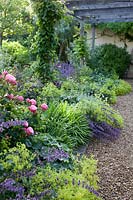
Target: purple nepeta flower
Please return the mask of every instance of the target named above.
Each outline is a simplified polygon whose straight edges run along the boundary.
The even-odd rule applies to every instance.
[[[6,129],[11,128],[9,127],[20,126],[25,126],[25,123],[28,121],[24,120],[9,120],[11,121],[1,122],[0,125],[0,132],[2,132]]]
[[[9,191],[17,193],[22,197],[24,193],[24,187],[17,184],[16,183],[14,179],[10,178],[9,179],[5,179],[1,184],[0,182],[0,193],[6,193],[4,192]]]
[[[60,75],[64,78],[72,77],[74,75],[75,71],[74,66],[69,63],[59,63],[55,66],[56,68],[60,73]]]
[[[97,122],[89,121],[89,125],[90,129],[91,130],[93,135],[95,138],[108,140],[117,139],[121,133],[121,129],[114,127],[110,125],[105,122]]]

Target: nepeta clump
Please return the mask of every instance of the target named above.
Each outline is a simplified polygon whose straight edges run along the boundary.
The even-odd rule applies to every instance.
[[[59,63],[54,67],[60,72],[60,76],[63,78],[68,78],[72,77],[75,73],[75,70],[73,65],[69,63]]]
[[[110,125],[105,122],[99,122],[89,121],[89,126],[92,133],[92,135],[94,138],[106,140],[112,140],[116,139],[120,136],[121,132],[121,129],[119,128],[114,127]]]

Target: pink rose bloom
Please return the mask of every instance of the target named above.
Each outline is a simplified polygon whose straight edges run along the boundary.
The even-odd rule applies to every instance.
[[[14,99],[14,95],[12,94],[7,94],[7,96],[6,97],[11,100]]]
[[[32,105],[36,105],[37,104],[36,100],[32,99],[30,101],[31,106]]]
[[[44,103],[41,105],[41,109],[44,111],[48,109],[48,105]]]
[[[23,126],[27,128],[28,126],[29,125],[27,121],[24,121]]]
[[[29,135],[33,135],[34,133],[34,131],[32,127],[29,127],[24,129],[28,136]]]
[[[6,70],[2,72],[2,75],[6,76],[8,74],[8,70],[7,72]]]
[[[13,75],[9,74],[8,73],[5,77],[5,80],[9,83],[13,85],[16,85],[17,84],[16,79]]]
[[[26,100],[27,103],[30,103],[30,99],[28,97]]]
[[[32,105],[28,107],[29,109],[32,113],[36,113],[37,109],[38,108],[34,105]]]
[[[21,102],[24,101],[24,97],[22,96],[17,96],[16,99]]]

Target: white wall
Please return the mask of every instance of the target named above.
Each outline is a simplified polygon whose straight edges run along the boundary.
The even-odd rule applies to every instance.
[[[107,31],[103,33],[98,29],[96,29],[95,44],[95,45],[99,45],[107,43],[111,43],[116,45],[120,47],[124,47],[124,42],[127,46],[127,50],[130,54],[131,52],[132,50],[133,52],[133,41],[131,42],[127,40],[125,42],[123,38],[119,38],[118,36],[109,31]],[[92,34],[90,29],[88,32],[88,36],[87,34],[89,44],[91,45],[92,39]]]

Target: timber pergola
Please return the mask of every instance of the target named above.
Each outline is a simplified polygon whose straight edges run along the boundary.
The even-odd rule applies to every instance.
[[[70,14],[71,14],[77,18],[81,22],[90,23],[92,26],[92,38],[93,36],[92,48],[94,47],[95,31],[95,25],[100,23],[117,22],[133,22],[133,0],[66,0],[66,3],[65,3],[67,7],[71,11]]]

